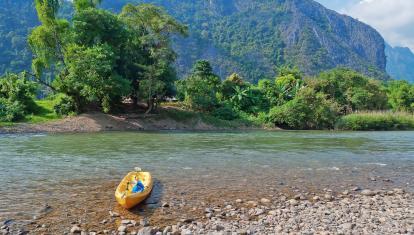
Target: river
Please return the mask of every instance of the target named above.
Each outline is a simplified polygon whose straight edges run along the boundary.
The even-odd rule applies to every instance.
[[[103,202],[114,203],[113,194],[117,183],[130,170],[137,166],[152,172],[157,182],[156,187],[157,200],[191,194],[194,200],[203,200],[203,196],[214,194],[223,197],[240,197],[244,192],[264,194],[287,189],[295,191],[328,189],[338,191],[357,186],[363,188],[387,188],[402,187],[409,191],[414,191],[414,132],[330,132],[314,131],[300,132],[278,131],[274,132],[258,131],[256,132],[150,132],[146,133],[126,132],[116,132],[85,134],[34,134],[0,135],[0,221],[7,219],[28,220],[40,213],[45,203],[54,206],[77,202],[76,198],[83,194],[94,194],[98,203]]]

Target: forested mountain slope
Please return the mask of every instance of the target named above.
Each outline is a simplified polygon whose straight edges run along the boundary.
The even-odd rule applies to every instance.
[[[211,61],[216,72],[223,78],[233,72],[237,72],[250,81],[256,81],[261,77],[274,75],[276,67],[285,64],[298,66],[306,74],[312,75],[324,70],[340,66],[352,68],[358,71],[381,78],[385,78],[386,59],[384,50],[385,44],[383,38],[372,28],[358,21],[325,8],[321,5],[311,0],[152,0],[105,0],[101,6],[118,11],[126,2],[141,3],[151,3],[165,7],[168,12],[190,27],[190,35],[187,39],[175,39],[175,48],[178,54],[177,69],[180,75],[187,74],[193,63],[199,59],[207,59]],[[0,22],[0,54],[0,74],[7,70],[28,69],[30,54],[25,46],[25,35],[37,22],[35,12],[30,0],[2,0],[0,4],[0,18],[5,20]]]
[[[27,69],[30,63],[31,58],[31,54],[27,47],[26,38],[31,29],[38,24],[37,16],[34,8],[33,1],[27,0],[1,0],[0,3],[0,74],[7,70],[12,71],[17,71]]]

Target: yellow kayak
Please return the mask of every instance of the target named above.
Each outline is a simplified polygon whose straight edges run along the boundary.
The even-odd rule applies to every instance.
[[[131,172],[126,175],[117,188],[115,193],[115,197],[119,204],[124,208],[129,209],[134,207],[143,201],[148,197],[152,190],[153,186],[153,181],[150,173],[148,172],[134,171],[136,172]],[[134,193],[133,190],[134,187],[139,181],[144,187],[143,191],[138,192]]]

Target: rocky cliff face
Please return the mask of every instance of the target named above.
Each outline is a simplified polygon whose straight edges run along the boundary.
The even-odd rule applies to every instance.
[[[127,2],[136,3],[151,3],[162,6],[171,14],[190,27],[190,35],[187,39],[176,38],[174,45],[179,56],[177,63],[177,70],[182,77],[186,75],[195,61],[201,59],[207,59],[211,61],[216,72],[223,78],[234,72],[238,72],[248,80],[254,82],[261,78],[274,76],[277,67],[285,64],[297,66],[308,75],[314,75],[324,70],[336,67],[348,67],[378,78],[385,78],[386,59],[384,51],[384,40],[374,29],[356,20],[327,9],[313,0],[115,0],[103,1],[102,7],[116,11],[120,11],[121,7]],[[28,0],[21,0],[15,1],[5,0],[0,2],[0,13],[1,19],[8,14],[6,6],[12,4],[15,10],[13,15],[7,17],[19,23],[5,25],[0,23],[0,37],[10,37],[10,32],[26,32],[37,23],[34,8],[27,5]],[[3,40],[0,44],[7,53],[8,57],[4,57],[0,64],[0,72],[4,72],[6,68],[10,68],[12,58],[22,64],[12,69],[27,69],[30,64],[30,55],[25,47],[19,46],[16,50],[11,44],[13,36],[8,44]],[[25,43],[24,35],[19,33],[19,41]],[[19,3],[24,10],[19,13]]]
[[[414,83],[414,54],[409,48],[399,47],[392,47],[388,45],[386,47],[387,62],[388,60],[387,67],[387,71],[392,78],[402,80],[407,80]]]

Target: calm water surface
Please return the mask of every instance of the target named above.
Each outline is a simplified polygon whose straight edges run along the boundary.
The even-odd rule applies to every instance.
[[[211,188],[227,190],[242,190],[247,187],[257,187],[264,191],[288,185],[300,188],[313,188],[317,189],[355,186],[366,187],[403,187],[412,191],[414,187],[414,132],[273,132],[195,133],[164,132],[158,133],[113,133],[46,135],[0,135],[0,219],[20,217],[24,218],[33,216],[41,204],[55,201],[63,194],[68,194],[78,188],[95,187],[106,181],[119,180],[136,165],[152,172],[155,178],[164,185],[180,190],[182,188],[207,191]],[[377,181],[372,181],[373,176]]]

